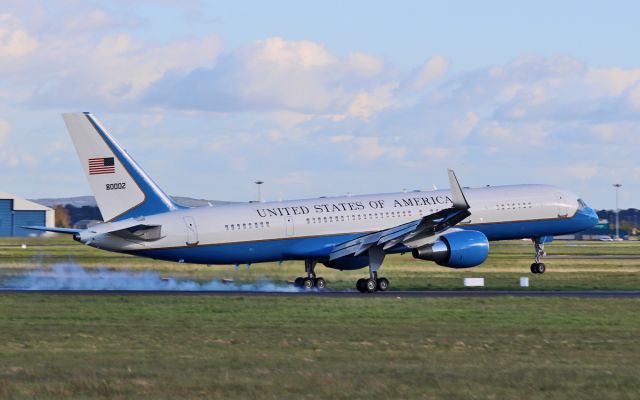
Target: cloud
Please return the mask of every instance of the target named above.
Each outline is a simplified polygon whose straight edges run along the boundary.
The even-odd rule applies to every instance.
[[[393,103],[393,91],[399,86],[395,83],[376,88],[371,91],[363,91],[358,93],[355,98],[348,107],[346,114],[355,117],[365,120],[371,119],[374,114],[392,105]]]
[[[379,139],[375,137],[361,137],[353,140],[353,142],[356,146],[356,151],[350,155],[351,160],[370,162],[376,160],[384,156],[398,160],[402,160],[406,153],[406,149],[403,147],[387,146],[380,144]]]
[[[409,88],[414,91],[422,90],[427,84],[440,77],[448,70],[449,64],[443,56],[438,55],[430,58],[419,68],[414,73],[409,84]]]
[[[0,120],[0,145],[1,145],[5,142],[11,131],[11,128],[9,124],[5,121],[4,120]]]
[[[8,60],[24,57],[36,51],[39,45],[38,41],[28,32],[21,27],[21,23],[16,17],[11,14],[0,14],[0,58],[5,62]]]
[[[242,110],[265,111],[287,111],[331,115],[338,119],[346,112],[361,118],[370,118],[373,113],[386,107],[392,84],[388,82],[377,83],[374,78],[378,75],[383,67],[383,63],[374,57],[361,53],[354,53],[343,59],[330,53],[323,44],[309,41],[290,41],[277,37],[265,39],[223,54],[217,59],[214,66],[198,68],[185,73],[173,72],[168,73],[150,88],[144,99],[146,105],[192,110],[232,112]]]
[[[453,120],[451,128],[452,134],[458,139],[463,139],[467,137],[475,127],[479,120],[478,116],[473,112],[467,112],[463,117],[455,120]]]

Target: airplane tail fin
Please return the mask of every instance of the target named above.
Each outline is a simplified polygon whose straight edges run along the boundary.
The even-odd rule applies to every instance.
[[[112,137],[97,119],[89,112],[63,114],[63,118],[73,142],[102,215],[105,221],[117,221],[125,219],[171,211],[183,208],[177,204],[166,194],[159,187]]]

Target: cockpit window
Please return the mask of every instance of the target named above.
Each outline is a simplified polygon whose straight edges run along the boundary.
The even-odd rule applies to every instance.
[[[586,208],[589,206],[583,201],[585,200],[579,199],[577,200],[580,207],[581,208]]]

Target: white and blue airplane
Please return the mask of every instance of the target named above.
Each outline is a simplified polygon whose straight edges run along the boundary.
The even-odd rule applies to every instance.
[[[534,243],[535,261],[531,266],[531,273],[544,273],[546,268],[542,261],[544,246],[553,236],[574,233],[590,228],[598,222],[597,214],[574,194],[561,188],[545,185],[518,185],[462,189],[453,171],[449,170],[450,190],[438,190],[269,202],[259,202],[188,208],[177,204],[152,180],[91,113],[65,113],[63,117],[105,222],[82,230],[50,227],[29,227],[37,230],[73,234],[75,240],[99,249],[156,259],[198,264],[245,264],[302,259],[305,263],[305,275],[296,279],[296,285],[309,289],[326,287],[326,281],[314,273],[317,262],[338,270],[369,268],[369,277],[358,280],[357,289],[362,292],[385,291],[390,281],[377,275],[387,254],[411,252],[414,258],[435,262],[442,267],[467,268],[479,265],[488,257],[490,241],[530,238]]]

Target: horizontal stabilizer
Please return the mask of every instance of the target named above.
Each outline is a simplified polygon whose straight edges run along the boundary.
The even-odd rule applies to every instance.
[[[52,227],[30,226],[24,226],[21,228],[30,230],[41,231],[58,233],[67,234],[76,234],[82,231],[83,230],[77,229],[64,228]]]

